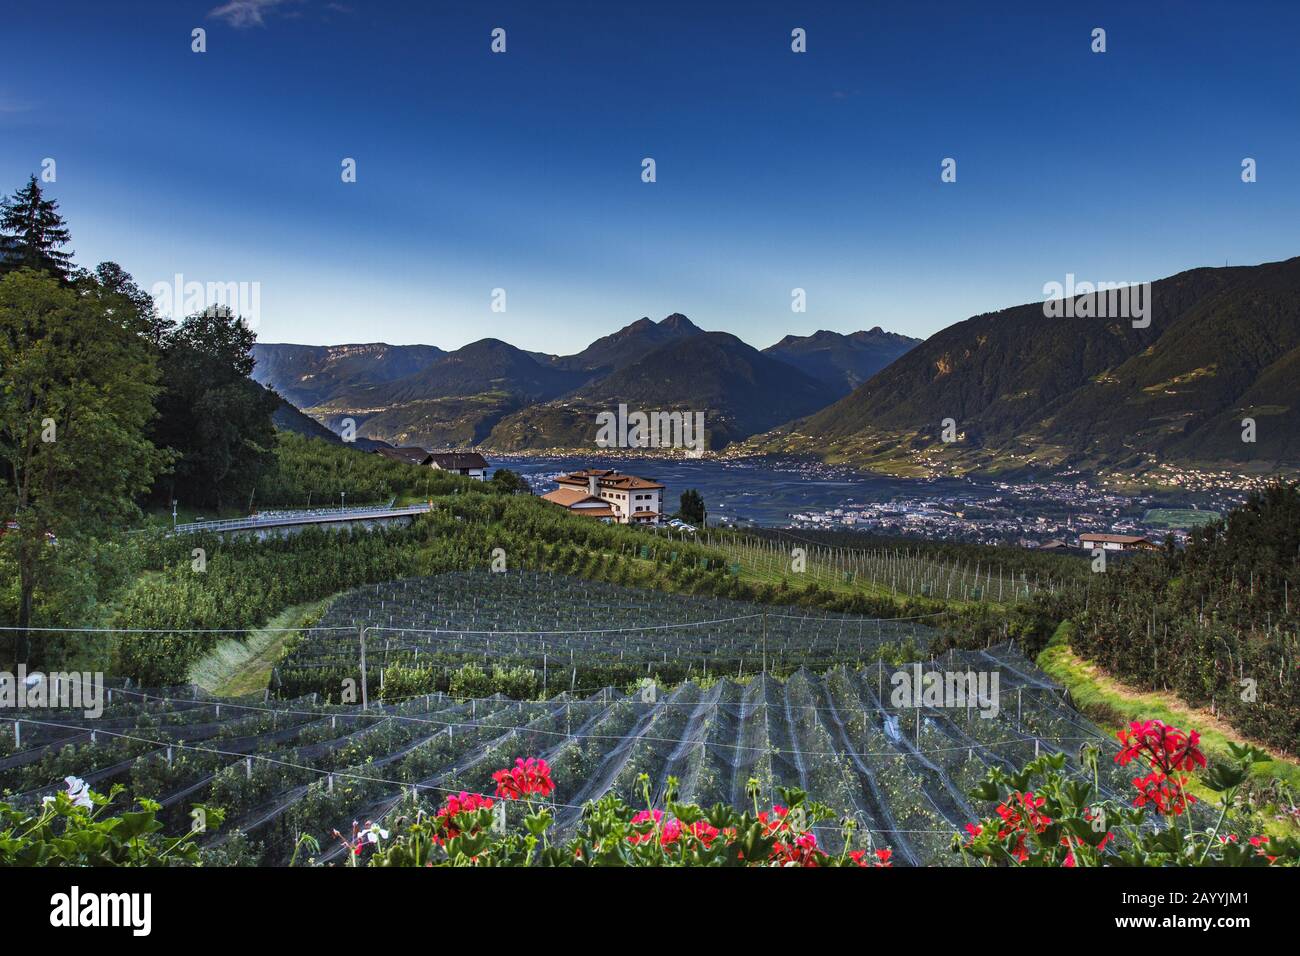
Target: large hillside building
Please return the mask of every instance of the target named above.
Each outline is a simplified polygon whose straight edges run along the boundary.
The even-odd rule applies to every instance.
[[[664,485],[649,479],[621,473],[612,469],[586,469],[561,476],[558,480],[560,488],[541,497],[576,512],[604,518],[623,524],[641,523],[654,524],[661,520]],[[601,503],[609,509],[608,515],[601,512]]]

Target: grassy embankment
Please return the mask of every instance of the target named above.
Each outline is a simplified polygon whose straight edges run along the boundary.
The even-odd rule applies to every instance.
[[[1111,677],[1095,665],[1079,657],[1070,647],[1069,636],[1073,624],[1067,621],[1061,624],[1036,661],[1040,668],[1069,691],[1071,702],[1084,714],[1104,729],[1115,732],[1134,720],[1158,719],[1181,728],[1199,730],[1203,750],[1210,761],[1229,758],[1228,743],[1251,743],[1267,751],[1258,741],[1248,740],[1207,709],[1188,706],[1172,694],[1135,688]],[[1278,780],[1294,791],[1300,791],[1300,761],[1275,755],[1272,760],[1256,765],[1254,776],[1260,781]],[[1213,801],[1218,796],[1208,789],[1194,783],[1191,790],[1199,799]],[[1270,831],[1279,834],[1295,834],[1296,826],[1277,821]]]
[[[273,667],[282,657],[286,641],[296,633],[294,629],[308,626],[321,617],[336,595],[288,607],[268,620],[266,626],[253,632],[244,640],[232,638],[223,640],[191,667],[189,679],[210,693],[219,696],[236,697],[260,692],[268,687]]]

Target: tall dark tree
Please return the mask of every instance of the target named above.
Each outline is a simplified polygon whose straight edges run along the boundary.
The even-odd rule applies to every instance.
[[[696,525],[703,525],[705,518],[705,505],[701,494],[696,489],[688,489],[680,496],[680,507],[679,514],[683,520]]]
[[[57,201],[45,197],[36,176],[32,174],[28,184],[0,202],[0,275],[24,267],[49,273],[60,279],[67,279],[70,273],[72,253],[61,250],[70,240],[70,233],[58,209]]]
[[[158,445],[172,449],[178,456],[173,470],[156,490],[161,497],[209,507],[250,504],[258,478],[274,461],[275,432],[272,417],[279,403],[275,394],[249,379],[255,362],[250,351],[257,338],[248,326],[226,306],[213,306],[188,317],[164,335],[161,364],[164,390],[158,405],[160,416],[153,438]]]

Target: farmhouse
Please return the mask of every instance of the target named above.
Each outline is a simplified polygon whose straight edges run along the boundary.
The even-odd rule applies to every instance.
[[[583,500],[593,499],[606,504],[612,512],[612,520],[621,524],[638,523],[654,524],[659,522],[662,511],[662,496],[665,486],[652,480],[624,474],[612,469],[587,469],[560,476],[557,480],[561,487],[557,491],[544,495],[543,499],[577,510],[571,505],[579,500],[572,494],[580,495]]]
[[[1086,533],[1079,536],[1080,547],[1090,550],[1098,549],[1114,551],[1153,550],[1159,550],[1159,545],[1142,536],[1121,535],[1097,533]]]
[[[455,473],[482,481],[486,480],[489,464],[483,456],[476,452],[442,452],[430,453],[417,445],[404,447],[381,447],[374,449],[374,453],[394,461]]]
[[[406,447],[379,447],[374,449],[374,453],[386,458],[408,464],[421,465],[428,454],[424,449],[416,446]]]
[[[465,452],[453,453],[431,453],[426,456],[421,463],[436,470],[448,471],[482,481],[486,479],[488,463],[482,455],[476,452]]]

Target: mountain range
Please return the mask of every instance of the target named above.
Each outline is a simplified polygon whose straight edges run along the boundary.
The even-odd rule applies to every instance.
[[[826,407],[920,341],[878,329],[846,335],[822,330],[807,337],[791,336],[760,352],[729,333],[703,331],[684,315],[673,314],[656,323],[646,317],[596,341],[577,354],[565,356],[526,352],[498,339],[482,339],[449,353],[433,346],[256,344],[254,378],[328,428],[338,430],[345,418],[356,421],[358,435],[399,445],[417,444],[429,447],[478,445],[499,450],[594,447],[597,414],[625,403],[631,410],[703,412],[709,447],[715,449]]]
[[[970,318],[938,332],[829,407],[750,439],[738,452],[800,454],[901,474],[944,474],[1040,468],[1148,472],[1170,462],[1247,466],[1263,473],[1300,460],[1300,258],[1254,266],[1193,269],[1150,284],[1150,324],[1137,329],[1129,318],[1048,317],[1041,301]],[[944,419],[951,419],[956,441],[944,442]],[[1078,316],[1081,295],[1065,314]],[[1248,420],[1253,423],[1253,441],[1244,440]]]
[[[350,345],[325,347],[258,344],[255,377],[330,429],[352,416],[361,436],[401,445],[466,446],[503,451],[593,448],[597,413],[616,409],[704,411],[710,449],[733,455],[768,454],[805,456],[900,475],[1079,471],[1154,472],[1190,464],[1264,473],[1295,468],[1300,456],[1300,258],[1252,266],[1194,269],[1150,283],[1148,322],[1117,315],[1098,317],[1100,296],[1077,296],[1051,310],[1038,301],[968,318],[921,341],[875,328],[847,335],[825,331],[785,338],[761,352],[726,332],[706,332],[678,313],[656,322],[643,318],[569,356],[525,352],[497,339],[484,339],[449,353],[431,346]]]

